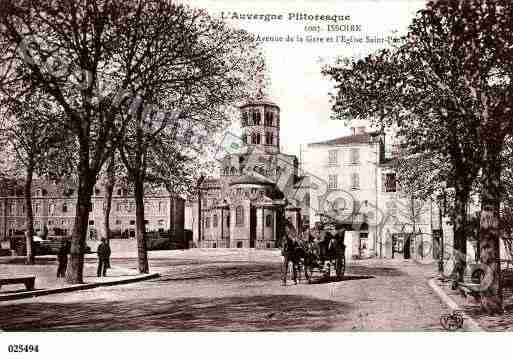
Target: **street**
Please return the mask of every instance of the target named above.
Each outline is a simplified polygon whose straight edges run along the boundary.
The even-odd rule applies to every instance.
[[[0,329],[7,331],[51,331],[56,330],[93,331],[157,331],[373,331],[442,330],[439,323],[440,314],[449,312],[427,285],[427,280],[434,275],[434,265],[422,266],[412,261],[372,259],[348,262],[344,280],[309,284],[305,282],[295,285],[290,280],[287,286],[280,286],[280,257],[277,253],[264,251],[254,256],[247,252],[225,251],[182,251],[150,256],[150,271],[162,273],[159,279],[137,283],[0,303]],[[113,265],[134,268],[137,263],[134,259],[114,258]]]

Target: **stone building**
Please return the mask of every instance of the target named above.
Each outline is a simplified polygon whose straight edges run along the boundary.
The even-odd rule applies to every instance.
[[[32,189],[32,200],[34,220],[34,228],[36,232],[46,227],[50,233],[58,232],[64,235],[70,235],[74,224],[75,215],[76,195],[73,185],[35,180]],[[145,204],[146,231],[169,231],[178,240],[182,240],[184,233],[184,200],[178,196],[170,194],[165,190],[156,190],[151,192],[147,192],[144,200]],[[23,187],[14,180],[4,180],[0,187],[0,241],[5,242],[9,236],[23,232],[25,227],[25,201],[23,195]],[[112,205],[110,216],[110,228],[112,233],[116,235],[124,235],[128,238],[135,238],[135,201],[126,188],[116,187],[113,192]],[[97,186],[93,195],[91,203],[91,212],[89,216],[89,238],[96,238],[104,235],[104,212],[105,200],[103,187]]]
[[[303,225],[299,206],[287,200],[287,193],[298,182],[298,158],[280,152],[280,107],[260,94],[256,99],[250,101],[240,107],[242,133],[241,145],[238,149],[227,154],[220,160],[220,178],[206,178],[198,188],[200,195],[188,202],[189,225],[193,232],[194,245],[203,248],[257,248],[261,249],[278,247],[286,220],[299,230]]]
[[[392,146],[394,139],[393,134],[386,134],[382,132],[369,130],[363,126],[351,128],[350,135],[322,142],[309,144],[304,154],[303,166],[311,182],[316,182],[315,186],[309,185],[310,200],[318,205],[310,206],[310,227],[333,217],[350,228],[346,235],[346,256],[362,258],[376,256],[388,258],[396,256],[408,258],[419,258],[431,255],[433,231],[439,228],[438,207],[430,201],[420,201],[414,200],[401,192],[396,179],[397,175],[394,163],[397,154]]]

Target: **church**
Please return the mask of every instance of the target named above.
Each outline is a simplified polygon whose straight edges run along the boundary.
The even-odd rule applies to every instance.
[[[296,156],[280,153],[280,107],[260,93],[256,97],[239,107],[242,131],[241,144],[236,151],[225,154],[220,161],[220,176],[216,178],[205,178],[198,186],[197,196],[188,203],[190,219],[189,224],[193,232],[193,246],[201,248],[246,248],[269,249],[278,247],[284,232],[285,224],[289,223],[298,230],[302,230],[305,225],[300,203],[291,203],[289,193],[298,190],[301,184],[301,179],[298,175],[298,161]]]

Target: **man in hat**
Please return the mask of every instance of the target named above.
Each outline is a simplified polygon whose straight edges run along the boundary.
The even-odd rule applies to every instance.
[[[108,267],[110,267],[110,260],[111,250],[109,245],[107,242],[106,238],[102,237],[101,242],[97,248],[98,262],[97,277],[106,276],[106,272]]]

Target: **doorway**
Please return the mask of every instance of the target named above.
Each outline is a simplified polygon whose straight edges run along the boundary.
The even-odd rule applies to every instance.
[[[257,208],[251,207],[250,212],[250,248],[255,248],[256,234],[256,224],[257,220],[256,209]]]

